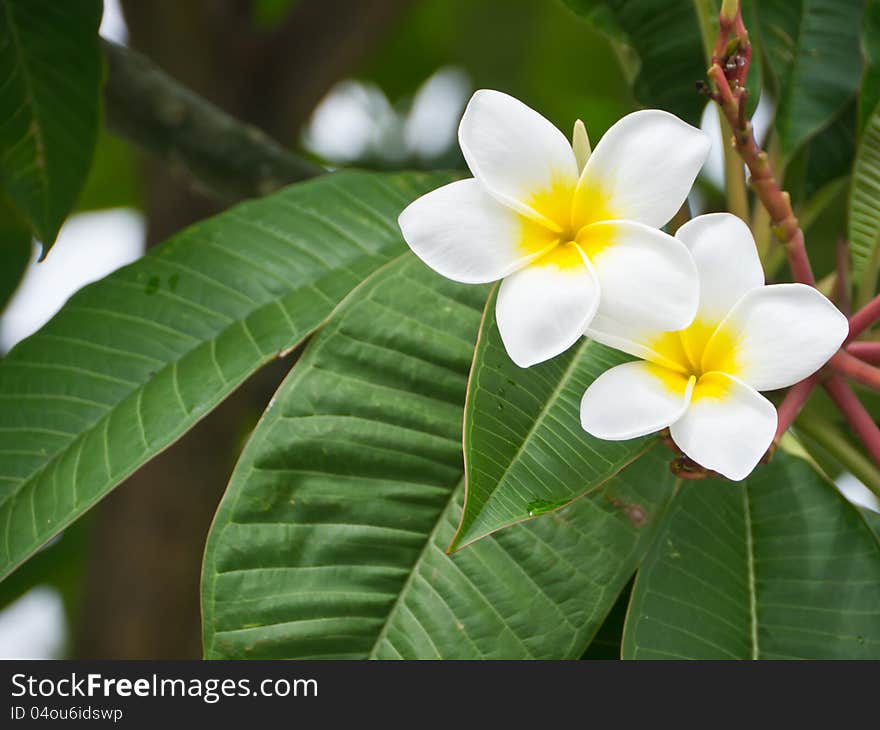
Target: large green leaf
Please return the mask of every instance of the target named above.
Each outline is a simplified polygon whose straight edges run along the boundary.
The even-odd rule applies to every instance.
[[[706,54],[700,31],[700,15],[704,2],[691,0],[563,0],[567,5],[597,30],[626,45],[636,53],[640,62],[633,89],[636,97],[644,106],[661,108],[673,112],[692,124],[698,125],[706,99],[695,92],[694,83],[705,78],[706,68]]]
[[[848,236],[852,260],[853,276],[860,287],[862,297],[870,297],[874,292],[874,287],[880,267],[880,196],[880,103],[871,114],[862,131],[857,150],[851,185],[848,222],[849,230]]]
[[[858,126],[860,131],[865,127],[873,110],[880,101],[880,0],[867,0],[861,31],[861,46],[865,67],[859,94],[859,103]]]
[[[846,501],[834,487],[801,459],[780,451],[769,466],[761,467],[745,482],[737,485],[719,480],[688,484],[676,496],[665,524],[637,578],[629,611],[623,644],[624,658],[704,658],[727,659],[770,658],[880,658],[880,544],[858,509]]]
[[[52,245],[62,222],[74,204],[88,172],[99,126],[99,92],[102,76],[102,65],[97,32],[102,13],[102,0],[78,0],[72,3],[53,0],[0,0],[0,164],[0,183],[17,206],[46,250]]]
[[[777,107],[775,124],[783,157],[788,158],[805,142],[830,123],[854,95],[859,85],[862,63],[859,47],[859,31],[865,0],[763,0],[757,4],[760,44],[767,61],[767,69],[775,80],[775,96]]]
[[[0,572],[1,577],[153,455],[173,442],[262,364],[297,343],[324,320],[340,300],[378,267],[406,250],[395,219],[412,198],[449,179],[444,175],[340,173],[289,188],[268,198],[249,202],[181,232],[140,260],[76,294],[44,329],[12,350],[0,364]]]
[[[590,498],[577,501],[566,510],[505,530],[449,557],[445,552],[459,516],[463,497],[460,435],[467,376],[486,288],[457,285],[439,277],[413,258],[386,268],[346,302],[313,341],[280,389],[246,447],[216,517],[206,548],[202,592],[206,656],[214,658],[555,658],[580,656],[645,552],[671,494],[674,482],[661,458],[647,458]]]
[[[856,145],[856,115],[857,107],[855,100],[851,100],[831,123],[807,143],[803,149],[807,157],[806,172],[804,186],[807,199],[811,199],[831,182],[849,175],[852,171]]]
[[[605,370],[632,358],[584,338],[565,353],[543,364],[522,370],[507,355],[495,322],[495,296],[488,301],[474,358],[465,415],[464,444],[467,479],[465,508],[451,550],[460,548],[492,532],[562,506],[603,483],[659,443],[650,437],[621,442],[603,441],[589,436],[580,426],[580,401],[588,385]]]

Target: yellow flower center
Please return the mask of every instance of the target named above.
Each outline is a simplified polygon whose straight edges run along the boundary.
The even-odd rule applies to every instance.
[[[681,331],[664,333],[649,345],[664,360],[663,364],[654,366],[656,375],[671,392],[683,395],[690,378],[696,379],[692,400],[709,397],[720,398],[727,393],[729,382],[726,378],[720,377],[719,373],[736,376],[740,368],[738,361],[736,340],[729,330],[718,327],[716,323],[696,319],[689,327]]]
[[[575,192],[576,186],[568,179],[559,177],[548,188],[531,195],[527,203],[542,219],[521,216],[520,249],[524,255],[545,254],[536,260],[537,264],[551,263],[562,268],[583,264],[578,249],[591,258],[610,245],[607,232],[590,231],[589,224],[614,218],[607,205],[607,199],[598,188],[582,190],[576,199]]]

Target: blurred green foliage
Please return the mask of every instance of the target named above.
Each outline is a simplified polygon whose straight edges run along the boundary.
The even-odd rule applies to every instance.
[[[363,76],[377,83],[392,100],[412,95],[419,85],[440,67],[448,65],[460,66],[468,73],[475,88],[493,88],[512,94],[539,111],[568,134],[577,118],[583,119],[594,142],[616,119],[637,107],[618,57],[606,38],[581,21],[559,2],[536,2],[532,0],[425,0],[416,3],[366,65]]]

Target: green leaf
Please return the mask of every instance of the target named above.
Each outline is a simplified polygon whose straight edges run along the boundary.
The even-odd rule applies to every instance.
[[[610,611],[581,658],[585,660],[619,660],[621,656],[621,645],[627,610],[631,596],[632,581],[625,589],[621,592]]]
[[[0,192],[0,313],[5,308],[20,282],[30,260],[32,236],[24,223]]]
[[[854,99],[847,104],[836,118],[824,129],[809,141],[804,147],[807,157],[805,184],[805,195],[809,200],[829,185],[829,183],[849,175],[852,171],[856,145],[856,104]]]
[[[880,514],[872,510],[862,507],[858,507],[859,512],[877,538],[880,541]]]
[[[137,151],[129,142],[102,129],[98,136],[92,165],[73,212],[80,212],[122,207],[143,208],[142,179],[140,160]]]
[[[522,369],[512,362],[506,352],[495,322],[495,296],[488,303],[474,357],[465,416],[464,443],[467,478],[467,496],[461,523],[449,550],[459,549],[499,529],[561,507],[598,486],[658,444],[658,439],[649,437],[620,442],[603,441],[589,436],[580,426],[580,401],[588,385],[605,370],[633,358],[584,338],[567,352],[541,365]]]
[[[89,169],[99,126],[99,94],[102,77],[102,66],[97,33],[102,13],[102,0],[79,0],[75,2],[58,2],[54,0],[0,0],[0,119],[0,183],[29,224],[46,251],[50,248],[64,219],[76,201]]]
[[[385,262],[407,250],[395,219],[410,200],[449,179],[447,175],[382,175],[351,172],[330,175],[239,206],[181,232],[137,262],[82,290],[38,333],[19,345],[0,363],[0,567],[1,577],[67,524],[85,511],[140,465],[174,441],[222,400],[258,367],[292,347],[323,322],[342,298]]]
[[[87,516],[67,529],[50,544],[22,565],[0,584],[0,611],[32,589],[39,586],[49,586],[57,590],[63,599],[69,618],[75,618],[82,609],[82,598],[86,585],[93,520]]]
[[[857,149],[850,191],[848,223],[848,233],[852,262],[853,278],[858,286],[860,295],[867,298],[873,295],[880,264],[880,207],[877,203],[880,192],[880,103],[871,115],[862,133]]]
[[[775,80],[775,98],[777,102],[775,125],[783,158],[788,159],[801,145],[828,125],[854,95],[859,85],[862,68],[862,60],[859,48],[859,33],[865,0],[762,0],[757,6],[760,44],[767,61],[766,68]]]
[[[634,94],[643,105],[667,110],[674,113],[694,125],[698,125],[707,100],[697,93],[694,86],[696,81],[705,79],[706,67],[706,55],[701,36],[697,3],[692,0],[563,0],[569,7],[597,30],[619,42],[623,42],[636,53],[640,61],[639,70],[634,80]]]
[[[880,544],[858,510],[806,462],[780,451],[769,466],[762,466],[741,485],[719,480],[689,483],[679,493],[670,508],[665,530],[657,539],[636,580],[624,635],[624,658],[688,658],[737,659],[760,658],[880,658]]]
[[[298,0],[254,0],[251,9],[251,18],[255,27],[262,30],[269,30],[279,25],[298,4]]]
[[[501,532],[449,557],[444,551],[455,529],[463,498],[460,434],[466,384],[485,288],[459,285],[437,276],[412,256],[381,271],[345,303],[311,343],[278,392],[245,449],[216,516],[206,548],[202,589],[205,655],[210,658],[579,658],[647,549],[671,494],[674,481],[660,458],[650,458],[608,483],[605,489],[560,511]]]
[[[880,0],[867,0],[861,30],[861,46],[865,67],[859,95],[859,131],[863,129],[868,122],[871,113],[880,101]]]

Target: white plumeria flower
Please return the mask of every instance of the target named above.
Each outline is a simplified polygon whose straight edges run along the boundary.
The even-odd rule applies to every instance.
[[[609,440],[623,440],[638,437],[669,427],[675,444],[694,461],[733,480],[742,480],[753,470],[772,443],[778,422],[774,405],[757,392],[788,387],[817,371],[837,350],[849,332],[847,318],[815,288],[801,284],[764,285],[764,277],[752,235],[745,223],[731,214],[719,213],[699,216],[682,226],[675,236],[691,250],[699,273],[701,292],[697,315],[690,327],[679,332],[659,332],[647,326],[623,325],[608,318],[596,317],[587,336],[644,360],[619,365],[605,372],[588,387],[581,404],[581,424],[590,435]]]
[[[451,183],[419,198],[405,209],[398,220],[408,245],[426,264],[448,278],[465,283],[484,283],[502,279],[495,310],[501,337],[512,360],[523,368],[559,355],[578,340],[597,313],[627,322],[636,321],[660,330],[677,330],[691,323],[699,297],[693,261],[685,246],[657,228],[668,222],[682,204],[709,151],[709,139],[699,130],[663,111],[643,110],[626,116],[609,129],[592,153],[582,123],[576,126],[574,147],[548,120],[514,98],[496,91],[480,90],[472,96],[459,126],[459,143],[474,178]]]

